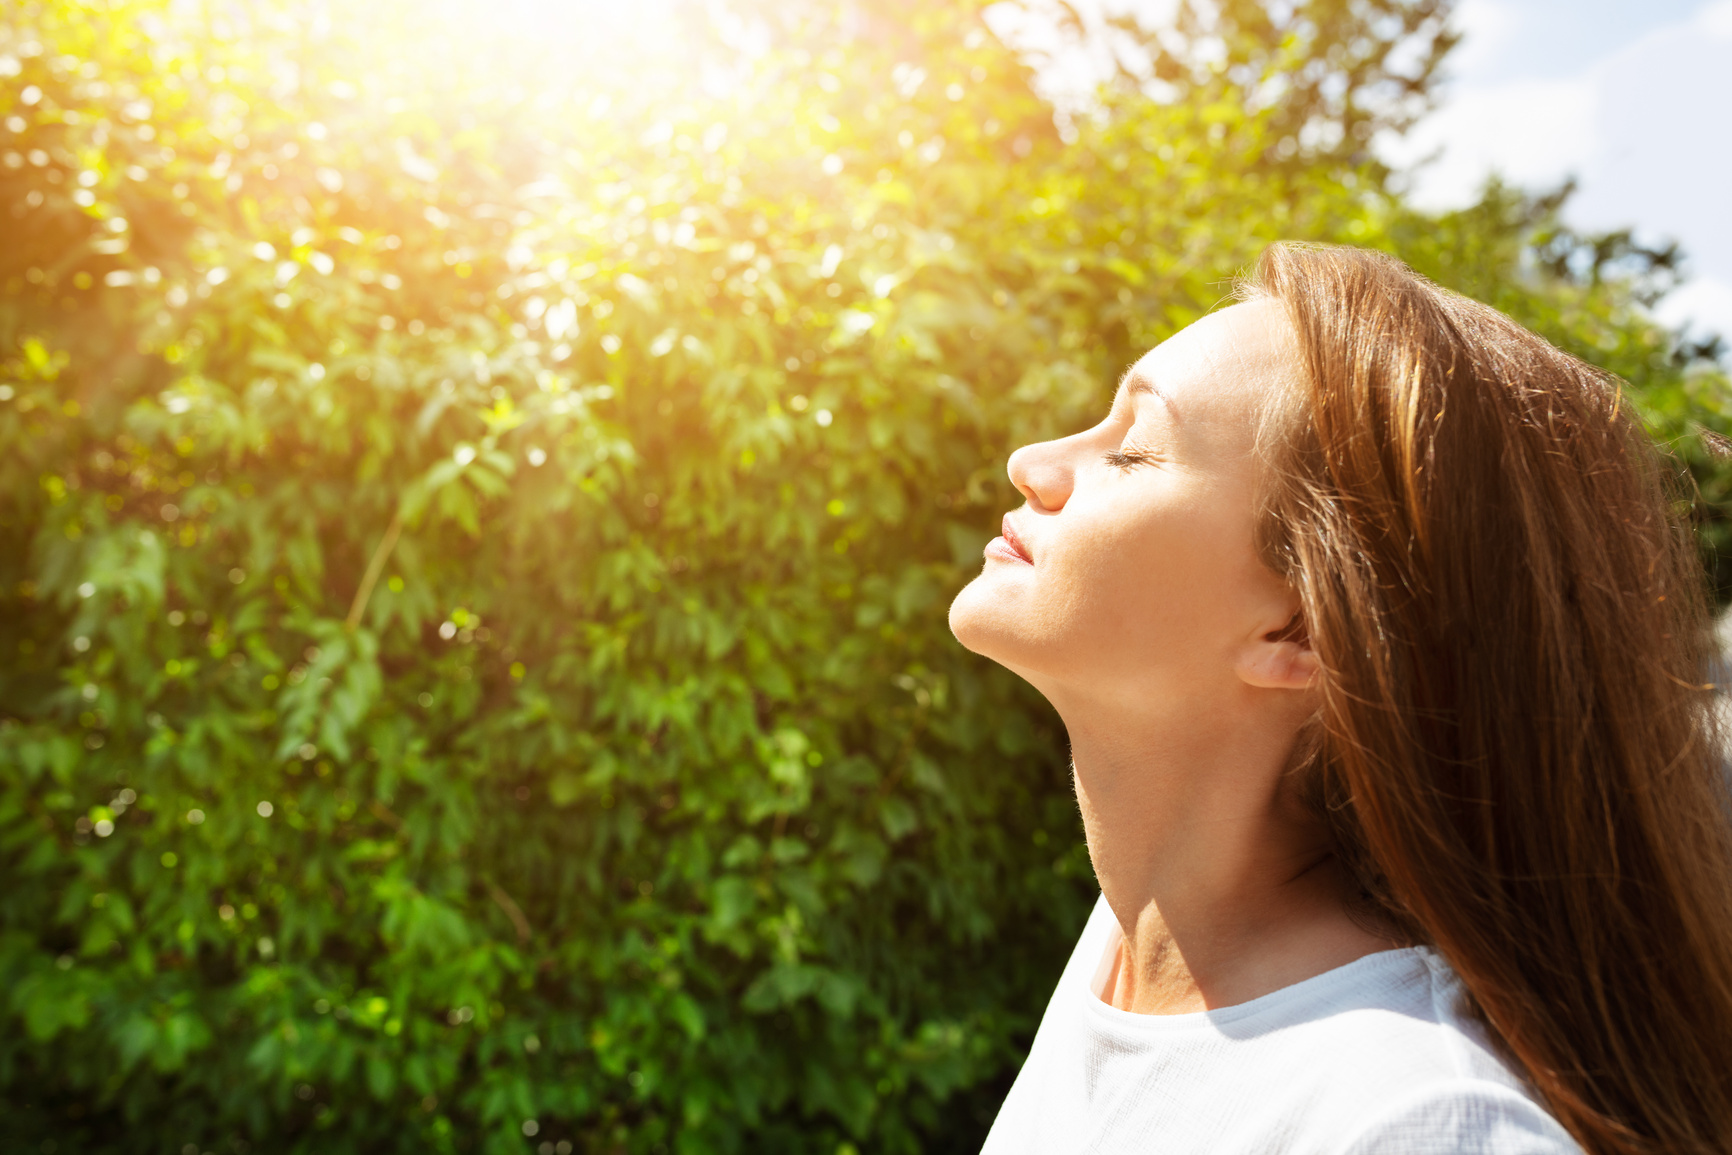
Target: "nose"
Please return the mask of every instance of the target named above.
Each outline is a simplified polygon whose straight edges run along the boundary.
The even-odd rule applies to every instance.
[[[1066,454],[1062,451],[1063,441],[1054,441],[1032,444],[1018,449],[1010,457],[1007,467],[1009,478],[1034,510],[1042,512],[1058,512],[1068,500],[1074,486],[1074,470]]]

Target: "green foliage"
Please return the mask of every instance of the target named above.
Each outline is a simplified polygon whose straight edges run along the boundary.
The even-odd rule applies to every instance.
[[[1433,220],[1403,210],[1362,143],[1409,113],[1373,99],[1396,41],[1421,36],[1419,95],[1444,38],[1434,4],[1306,7],[1319,20],[1272,42],[1247,6],[1225,5],[1231,67],[1163,73],[1162,99],[1120,85],[1068,144],[975,3],[692,7],[678,34],[543,12],[527,37],[519,5],[470,12],[381,3],[337,19],[261,4],[207,23],[168,0],[26,0],[0,23],[0,210],[9,214],[0,260],[0,1014],[0,1072],[15,1136],[72,1150],[902,1151],[967,1149],[991,1119],[1092,896],[1056,719],[1028,688],[953,644],[943,613],[1013,494],[1002,477],[1008,449],[1092,419],[1135,354],[1212,307],[1269,240],[1300,236],[1386,245],[1625,375],[1668,432],[1726,423],[1717,376],[1676,363],[1668,337],[1641,319],[1624,249],[1560,231],[1554,204],[1493,189],[1478,209]],[[1301,141],[1293,119],[1322,93],[1343,128]]]

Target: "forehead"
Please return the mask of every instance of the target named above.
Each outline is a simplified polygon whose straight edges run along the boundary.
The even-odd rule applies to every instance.
[[[1296,344],[1283,308],[1275,301],[1255,301],[1235,305],[1200,319],[1145,354],[1125,376],[1120,395],[1152,392],[1174,416],[1189,422],[1250,422],[1269,392],[1291,379],[1297,369]]]

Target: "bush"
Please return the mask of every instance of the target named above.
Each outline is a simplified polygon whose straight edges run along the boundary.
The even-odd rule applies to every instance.
[[[1363,141],[1409,118],[1446,43],[1436,3],[1304,4],[1281,26],[1254,4],[1223,3],[1225,62],[1140,39],[1162,97],[1120,82],[1062,138],[1025,65],[965,2],[690,8],[679,36],[558,16],[525,39],[509,5],[472,17],[383,2],[323,24],[295,6],[254,5],[207,26],[156,0],[22,0],[0,23],[0,202],[12,219],[0,259],[0,759],[0,978],[8,993],[0,1072],[19,1142],[73,1150],[903,1151],[967,1149],[988,1126],[1094,894],[1056,719],[1031,690],[952,642],[943,613],[1013,495],[1002,474],[1008,448],[1090,420],[1137,352],[1210,308],[1267,241],[1297,236],[1389,246],[1624,372],[1672,435],[1693,415],[1723,429],[1715,375],[1688,368],[1634,305],[1666,257],[1558,229],[1555,202],[1492,189],[1476,211],[1429,219],[1403,209]],[[1725,486],[1695,448],[1714,527]],[[1394,59],[1426,61],[1403,87]]]

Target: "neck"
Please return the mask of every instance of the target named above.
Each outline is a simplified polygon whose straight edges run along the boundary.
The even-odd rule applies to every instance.
[[[1071,736],[1076,786],[1094,870],[1124,936],[1120,955],[1103,998],[1122,1009],[1153,1014],[1193,1011],[1245,1002],[1395,944],[1362,929],[1346,913],[1347,888],[1318,828],[1280,787],[1300,718],[1291,701],[1246,688],[1236,701],[1210,708],[1192,701],[1169,711],[1067,703],[1059,707]]]

